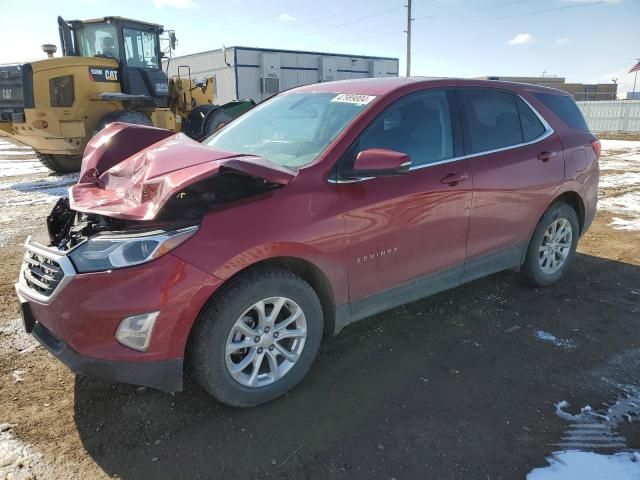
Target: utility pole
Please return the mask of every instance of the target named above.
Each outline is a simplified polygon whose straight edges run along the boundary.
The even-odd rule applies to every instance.
[[[406,32],[407,34],[406,57],[406,75],[408,78],[411,74],[411,37],[412,33],[411,28],[413,19],[412,16],[412,9],[411,0],[407,0],[407,6],[406,4],[407,12],[407,28]]]

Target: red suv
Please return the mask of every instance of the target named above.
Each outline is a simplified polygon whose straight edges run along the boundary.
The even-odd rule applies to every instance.
[[[506,82],[444,79],[386,78],[315,84],[283,92],[255,107],[201,143],[160,129],[114,122],[92,140],[85,151],[80,180],[48,216],[48,238],[28,239],[17,289],[27,330],[74,372],[171,391],[182,390],[184,372],[190,370],[206,390],[222,402],[236,406],[251,406],[272,400],[296,386],[310,368],[323,337],[365,317],[505,269],[517,269],[530,284],[543,287],[561,279],[572,260],[579,236],[589,227],[596,210],[600,144],[589,131],[573,99],[559,90]]]

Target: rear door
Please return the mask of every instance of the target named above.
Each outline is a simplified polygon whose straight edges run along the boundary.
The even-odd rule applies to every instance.
[[[415,299],[460,283],[466,252],[466,244],[472,180],[466,159],[456,160],[461,152],[461,142],[456,142],[455,127],[457,117],[449,101],[454,99],[453,92],[444,90],[425,90],[399,99],[374,119],[340,162],[353,162],[358,152],[371,148],[384,148],[410,154],[413,166],[408,174],[340,183],[344,207],[345,228],[348,241],[347,264],[352,312],[354,319]]]
[[[474,187],[469,229],[467,257],[464,277],[466,281],[518,265],[532,231],[551,196],[563,181],[564,169],[562,146],[549,125],[523,98],[511,92],[494,89],[474,88],[465,88],[458,91],[461,108],[466,151],[473,176]]]

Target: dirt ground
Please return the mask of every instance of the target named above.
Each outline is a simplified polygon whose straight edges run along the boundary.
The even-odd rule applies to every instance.
[[[75,376],[40,347],[34,346],[20,330],[13,285],[18,273],[24,236],[40,228],[57,189],[74,180],[40,173],[11,178],[11,193],[0,177],[0,213],[20,221],[0,220],[0,424],[40,456],[23,470],[36,478],[65,478],[342,479],[519,479],[536,467],[542,467],[569,425],[556,414],[555,403],[566,400],[572,413],[587,405],[599,410],[629,392],[630,386],[640,386],[640,230],[612,228],[621,212],[599,211],[593,226],[580,242],[575,262],[563,282],[543,290],[521,285],[515,272],[504,272],[393,310],[346,328],[339,336],[326,339],[308,376],[293,392],[270,404],[242,411],[220,405],[191,382],[184,393],[171,394]],[[615,451],[640,450],[640,423],[630,422],[618,430],[626,446]],[[21,201],[20,194],[46,191],[41,202]],[[626,167],[602,172],[612,176],[629,172]],[[617,188],[601,190],[601,196],[621,195]],[[614,149],[604,153],[612,159],[621,153]],[[612,453],[606,444],[593,451]],[[640,183],[623,190],[639,192]]]

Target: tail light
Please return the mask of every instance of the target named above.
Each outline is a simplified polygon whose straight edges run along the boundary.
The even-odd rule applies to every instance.
[[[601,142],[597,139],[593,139],[591,143],[593,150],[598,160],[600,158],[601,152]]]

